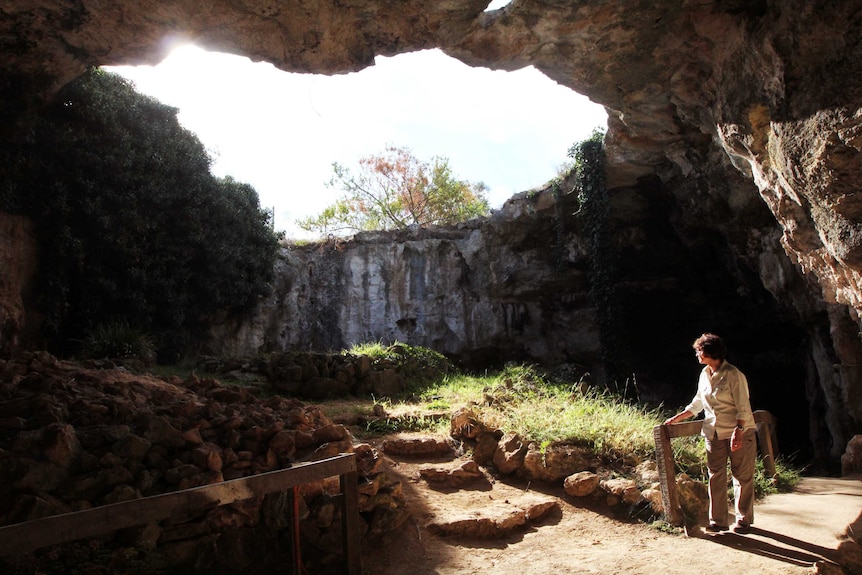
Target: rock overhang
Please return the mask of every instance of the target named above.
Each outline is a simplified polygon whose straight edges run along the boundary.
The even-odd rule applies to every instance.
[[[552,79],[605,106],[609,113],[607,182],[612,189],[659,181],[674,207],[663,214],[686,242],[694,243],[708,234],[721,239],[727,275],[741,277],[740,268],[755,268],[774,297],[794,309],[804,324],[819,317],[830,325],[810,327],[811,342],[830,332],[832,350],[814,352],[830,355],[830,364],[858,365],[862,357],[858,339],[862,318],[862,198],[858,193],[862,161],[862,13],[856,1],[844,0],[822,7],[805,0],[625,2],[601,1],[515,0],[503,8],[486,12],[488,0],[289,0],[202,0],[99,2],[95,0],[13,0],[0,9],[0,98],[48,96],[91,66],[159,62],[175,41],[191,41],[202,47],[267,61],[286,71],[340,74],[371,66],[375,58],[435,47],[469,65],[509,70],[531,65]],[[789,257],[778,271],[762,262],[777,262],[784,251]],[[767,277],[779,273],[801,275],[797,281]],[[819,377],[824,389],[835,376],[823,370]],[[846,390],[861,383],[857,379],[836,384]],[[763,221],[764,205],[775,221]],[[791,293],[802,284],[807,294]]]

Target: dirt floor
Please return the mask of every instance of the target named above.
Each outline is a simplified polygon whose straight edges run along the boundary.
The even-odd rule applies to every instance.
[[[363,549],[363,573],[378,575],[465,575],[634,574],[667,575],[717,571],[738,574],[862,574],[862,547],[853,540],[862,534],[862,479],[805,478],[793,493],[770,496],[756,505],[754,530],[748,535],[731,534],[706,535],[701,528],[690,529],[688,534],[665,532],[646,524],[616,517],[598,502],[586,503],[565,494],[561,487],[530,485],[492,479],[456,490],[432,488],[417,473],[429,462],[384,456],[392,471],[402,477],[412,519],[380,547]],[[500,502],[518,499],[527,493],[558,499],[559,510],[501,539],[483,539],[433,535],[428,527],[441,513],[471,516]]]

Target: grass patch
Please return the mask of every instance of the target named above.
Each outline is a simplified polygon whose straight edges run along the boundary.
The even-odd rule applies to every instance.
[[[355,345],[342,353],[355,356],[364,355],[369,357],[374,367],[381,368],[394,368],[413,386],[420,385],[439,379],[454,371],[453,365],[444,355],[428,348],[396,342],[390,345],[386,345],[379,341]]]
[[[605,461],[630,465],[655,457],[654,428],[670,415],[663,410],[632,402],[606,391],[588,388],[582,381],[569,382],[551,381],[537,368],[527,365],[507,366],[499,373],[484,375],[449,374],[402,398],[389,398],[381,403],[387,416],[368,426],[365,432],[376,435],[406,431],[419,431],[442,434],[448,433],[449,421],[427,417],[420,414],[443,411],[453,412],[464,406],[471,406],[487,426],[519,433],[525,439],[546,445],[557,442],[566,442],[589,448]],[[672,445],[677,472],[683,472],[696,479],[706,480],[707,472],[704,438],[699,435],[673,439]],[[776,478],[768,478],[763,471],[762,461],[758,459],[755,488],[757,497],[792,489],[799,480],[801,473],[780,458],[776,463]],[[369,413],[373,406],[369,401]]]
[[[443,419],[421,414],[408,414],[400,416],[388,416],[369,420],[364,429],[365,434],[372,435],[387,435],[400,432],[419,432],[437,434],[443,435],[447,433],[450,425],[448,418]]]
[[[485,425],[519,433],[523,437],[542,444],[565,442],[589,448],[606,461],[621,461],[642,460],[654,455],[653,427],[664,419],[659,410],[622,400],[606,392],[588,388],[580,382],[552,383],[538,370],[531,366],[509,366],[498,374],[484,378],[466,378],[432,390],[435,395],[445,397],[447,390],[452,389],[462,401],[466,399],[480,405]],[[690,458],[689,452],[685,451],[679,455]]]
[[[792,491],[802,478],[801,471],[780,456],[776,458],[775,467],[776,473],[774,477],[769,477],[765,472],[762,459],[758,458],[756,462],[755,477],[755,494],[756,498],[761,498],[773,494]]]
[[[154,339],[148,334],[124,321],[117,321],[100,324],[93,329],[84,340],[82,352],[85,357],[96,359],[106,358],[118,360],[137,360],[145,365],[153,364],[156,356],[156,344]]]

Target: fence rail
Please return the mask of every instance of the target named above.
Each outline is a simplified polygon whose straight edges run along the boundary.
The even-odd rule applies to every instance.
[[[23,523],[0,527],[0,557],[30,552],[43,547],[107,534],[122,529],[184,515],[197,510],[225,505],[238,501],[295,488],[303,484],[318,481],[335,476],[340,477],[343,547],[346,575],[360,575],[361,568],[356,463],[354,454],[349,453],[314,462],[301,463],[289,468],[199,487],[99,507],[82,511],[47,517]]]
[[[701,420],[668,425],[659,425],[654,427],[654,436],[657,461],[665,518],[672,525],[681,527],[684,523],[684,517],[680,505],[676,482],[676,476],[671,443],[672,438],[684,437],[697,435],[701,432],[702,424]],[[756,425],[759,449],[766,473],[772,478],[775,474],[775,456],[777,452],[776,427],[776,420],[772,414],[767,411],[759,410],[753,413]]]

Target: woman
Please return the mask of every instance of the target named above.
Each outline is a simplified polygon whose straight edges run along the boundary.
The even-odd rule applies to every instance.
[[[695,340],[693,347],[700,364],[705,366],[700,374],[697,392],[689,405],[681,412],[666,420],[664,424],[673,424],[704,412],[702,432],[706,440],[707,460],[709,476],[709,524],[706,529],[710,534],[728,530],[727,473],[727,461],[729,456],[734,490],[736,524],[732,527],[735,533],[748,533],[753,522],[754,478],[756,450],[755,425],[750,404],[748,384],[745,375],[737,368],[726,361],[726,346],[719,336],[707,333]]]

